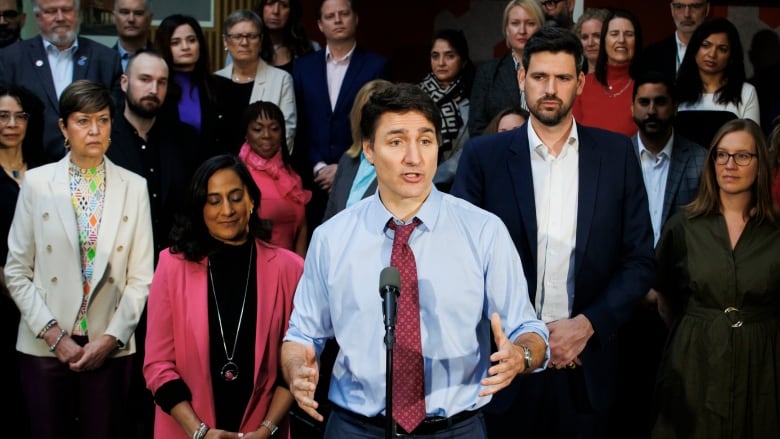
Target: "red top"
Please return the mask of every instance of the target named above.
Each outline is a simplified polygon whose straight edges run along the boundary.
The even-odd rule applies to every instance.
[[[254,152],[248,144],[244,143],[239,153],[239,157],[247,166],[254,180],[261,192],[261,201],[258,213],[261,219],[270,219],[272,223],[272,230],[271,243],[280,247],[295,251],[296,234],[300,225],[305,219],[305,204],[309,202],[312,196],[311,191],[303,189],[301,177],[282,162],[281,151],[269,159],[265,159]]]
[[[629,74],[629,66],[617,66],[609,65],[607,69],[607,81],[611,88],[606,87],[597,80],[594,73],[587,74],[582,94],[576,97],[573,106],[573,114],[578,124],[605,129],[623,134],[630,137],[637,133],[637,127],[633,120],[631,111],[633,88],[634,82]]]

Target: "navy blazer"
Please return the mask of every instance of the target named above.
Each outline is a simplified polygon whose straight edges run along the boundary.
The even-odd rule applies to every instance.
[[[694,199],[698,190],[700,179],[707,153],[706,148],[675,134],[673,138],[672,151],[667,179],[665,188],[661,224],[665,224],[669,217]],[[637,134],[631,138],[637,158],[639,159]]]
[[[521,95],[517,78],[517,74],[511,54],[507,54],[501,58],[488,61],[478,67],[471,93],[468,126],[470,137],[476,137],[483,134],[484,130],[493,117],[506,108],[521,108]]]
[[[293,77],[298,113],[299,130],[296,139],[296,145],[308,152],[309,169],[307,175],[311,173],[313,165],[321,161],[327,164],[336,164],[352,143],[351,129],[349,116],[356,94],[363,85],[371,80],[388,78],[388,60],[378,54],[355,47],[334,108],[332,110],[328,90],[325,57],[325,48],[308,54],[295,59],[293,69]]]
[[[44,48],[42,37],[37,36],[19,42],[0,50],[0,81],[17,84],[25,87],[37,95],[44,104],[44,126],[43,139],[44,149],[51,160],[58,160],[65,155],[64,139],[58,126],[59,112],[59,101],[54,87],[54,83],[46,52]],[[122,98],[120,79],[122,72],[120,57],[117,52],[106,46],[89,39],[78,36],[78,48],[73,57],[73,80],[88,79],[103,83],[110,89],[116,102],[121,102]]]
[[[622,135],[607,131],[578,125],[579,149],[579,187],[574,264],[575,290],[572,317],[582,313],[590,320],[595,332],[580,356],[590,403],[597,411],[606,412],[614,395],[617,349],[615,337],[617,330],[630,316],[635,304],[651,288],[655,273],[652,229],[642,175],[629,139]],[[527,123],[516,130],[473,138],[466,143],[451,193],[498,215],[506,225],[522,260],[531,302],[535,301],[537,274],[537,227]],[[511,403],[522,380],[517,379],[509,389],[494,396],[496,406]]]

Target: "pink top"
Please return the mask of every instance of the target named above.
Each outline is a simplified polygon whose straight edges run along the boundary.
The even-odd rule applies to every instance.
[[[637,127],[633,120],[631,112],[633,88],[634,82],[629,74],[629,66],[617,66],[609,65],[607,69],[607,82],[611,87],[611,89],[602,85],[596,78],[594,73],[587,74],[582,94],[576,97],[573,106],[573,114],[578,124],[605,129],[623,134],[630,137],[637,133]]]
[[[262,219],[268,219],[273,222],[272,229],[271,243],[280,247],[295,251],[296,232],[305,218],[305,204],[309,202],[312,196],[311,191],[303,189],[301,177],[289,167],[284,164],[280,151],[269,159],[265,159],[254,152],[248,144],[244,143],[239,152],[239,157],[247,166],[254,180],[261,192],[261,202],[258,214]]]

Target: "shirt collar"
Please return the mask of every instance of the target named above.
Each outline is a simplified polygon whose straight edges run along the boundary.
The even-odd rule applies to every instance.
[[[117,47],[120,58],[124,60],[125,59],[129,59],[130,55],[131,55],[129,51],[128,51],[122,46],[121,41],[117,41]]]
[[[350,50],[345,56],[340,59],[335,59],[332,55],[329,46],[326,46],[325,52],[325,56],[326,62],[332,62],[336,64],[344,64],[348,63],[351,58],[356,47],[356,43],[355,42]]]
[[[414,217],[419,218],[422,224],[418,226],[427,230],[432,230],[437,222],[444,195],[433,185],[430,193]],[[401,222],[382,204],[378,189],[371,198],[369,212],[369,220],[373,229],[378,233],[386,233],[388,220],[392,219],[398,223]],[[411,223],[411,219],[406,223]]]
[[[688,46],[681,41],[677,32],[674,32],[675,40],[678,53],[684,52],[687,47]]]
[[[61,50],[56,46],[52,43],[41,36],[43,42],[44,48],[48,54],[50,51],[54,51],[54,53],[66,52],[70,51],[71,53],[75,53],[79,46],[78,43],[78,37],[74,39],[72,45],[68,48]]]
[[[546,147],[535,131],[530,119],[528,122],[528,139],[531,152],[535,151],[540,152],[540,147],[546,149]],[[564,145],[564,148],[570,147],[577,151],[579,146],[578,133],[576,121],[572,117],[572,125],[567,140]],[[547,153],[547,150],[542,150],[543,155]]]
[[[645,153],[659,160],[662,158],[670,158],[672,153],[673,145],[674,134],[672,131],[672,134],[669,138],[661,151],[656,155],[645,146],[639,134],[636,135],[637,141],[637,146],[640,157]]]

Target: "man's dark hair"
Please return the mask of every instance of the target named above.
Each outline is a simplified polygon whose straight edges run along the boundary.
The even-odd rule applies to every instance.
[[[17,6],[17,10],[18,12],[22,12],[23,10],[23,0],[17,0],[16,2]]]
[[[319,0],[317,4],[316,13],[316,17],[319,21],[322,17],[322,7],[326,0]],[[356,0],[346,0],[349,4],[353,14],[357,14],[357,5],[358,1]]]
[[[362,138],[373,142],[377,123],[384,113],[406,113],[412,111],[420,112],[434,125],[438,143],[441,143],[441,116],[438,108],[425,91],[416,85],[405,83],[398,83],[377,91],[372,94],[362,109],[360,125]]]
[[[561,52],[572,55],[575,61],[577,74],[583,71],[586,60],[581,42],[577,36],[570,30],[558,27],[542,27],[531,36],[526,43],[522,57],[523,66],[527,68],[530,64],[531,57],[534,53],[543,52],[548,52],[557,53]]]
[[[672,79],[658,71],[648,71],[639,73],[635,79],[635,81],[633,89],[632,100],[636,99],[639,87],[645,84],[663,84],[666,88],[669,95],[674,99],[676,95],[675,90],[674,82]]]

